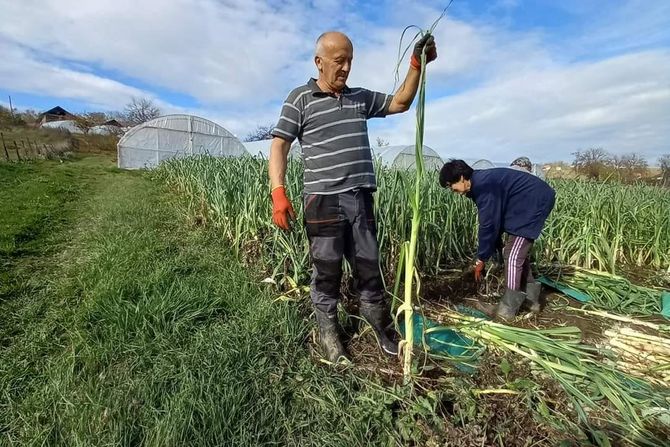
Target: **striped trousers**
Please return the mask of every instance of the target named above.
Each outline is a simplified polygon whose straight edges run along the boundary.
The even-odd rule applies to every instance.
[[[531,249],[534,241],[520,236],[509,235],[505,246],[503,250],[505,275],[507,288],[513,290],[521,291],[525,290],[526,284],[530,282],[535,282],[530,268],[530,262],[529,258]]]

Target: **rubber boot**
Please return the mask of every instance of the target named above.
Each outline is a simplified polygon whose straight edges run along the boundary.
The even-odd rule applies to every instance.
[[[491,318],[509,321],[514,319],[520,307],[526,298],[526,294],[523,292],[506,289],[500,303],[496,304],[482,303],[478,303],[476,307],[481,311]]]
[[[336,311],[334,314],[328,314],[316,308],[314,309],[319,329],[319,339],[324,354],[327,360],[332,363],[338,363],[342,358],[349,360],[340,337],[340,328]]]
[[[391,327],[390,308],[383,302],[376,303],[360,302],[360,314],[372,327],[376,334],[381,348],[384,353],[391,356],[398,356],[398,344],[395,338],[395,332]]]
[[[526,285],[526,302],[529,306],[530,312],[537,314],[541,311],[541,307],[539,299],[541,290],[541,283],[537,282],[531,282]]]
[[[526,293],[519,291],[508,289],[507,288],[496,310],[496,317],[500,318],[506,321],[509,321],[514,319],[519,309],[526,298]]]

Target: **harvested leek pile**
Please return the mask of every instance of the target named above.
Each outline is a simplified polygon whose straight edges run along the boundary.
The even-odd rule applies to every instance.
[[[617,327],[607,330],[603,333],[607,338],[603,346],[615,354],[615,359],[610,362],[627,373],[644,379],[650,382],[661,386],[670,387],[670,338],[666,338],[647,334],[628,327]]]
[[[490,347],[517,354],[528,360],[537,371],[556,380],[568,394],[578,415],[580,424],[591,432],[601,446],[612,445],[611,442],[624,442],[629,445],[650,446],[663,445],[670,434],[670,427],[664,425],[662,418],[670,416],[670,389],[655,387],[646,381],[638,379],[614,366],[615,359],[602,358],[598,349],[581,343],[581,331],[575,327],[564,327],[541,330],[533,330],[513,327],[448,311],[440,316],[450,325],[431,328],[426,332],[436,332],[448,329],[457,331]],[[616,439],[609,439],[605,432],[616,435]]]
[[[591,298],[585,303],[586,307],[609,310],[621,314],[639,316],[647,316],[661,313],[661,295],[663,291],[634,284],[623,277],[604,272],[571,266],[548,269],[543,274],[560,285],[564,285]]]

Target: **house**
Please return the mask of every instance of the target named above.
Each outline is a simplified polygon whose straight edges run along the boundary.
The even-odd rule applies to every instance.
[[[124,127],[118,121],[114,119],[110,119],[102,123],[101,125],[107,126],[111,126],[120,127],[118,128]]]
[[[38,115],[37,124],[38,126],[48,122],[56,121],[69,120],[74,120],[76,117],[72,114],[66,110],[59,106],[53,108],[42,113]]]

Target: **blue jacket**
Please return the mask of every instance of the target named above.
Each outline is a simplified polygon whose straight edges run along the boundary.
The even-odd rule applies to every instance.
[[[498,240],[503,232],[533,240],[538,238],[544,225],[545,221],[553,208],[555,201],[555,191],[544,181],[529,173],[518,170],[506,168],[493,168],[482,170],[475,170],[472,175],[471,182],[471,189],[466,195],[473,200],[478,208],[479,224],[478,241],[479,239],[478,258],[485,261],[494,254]]]

